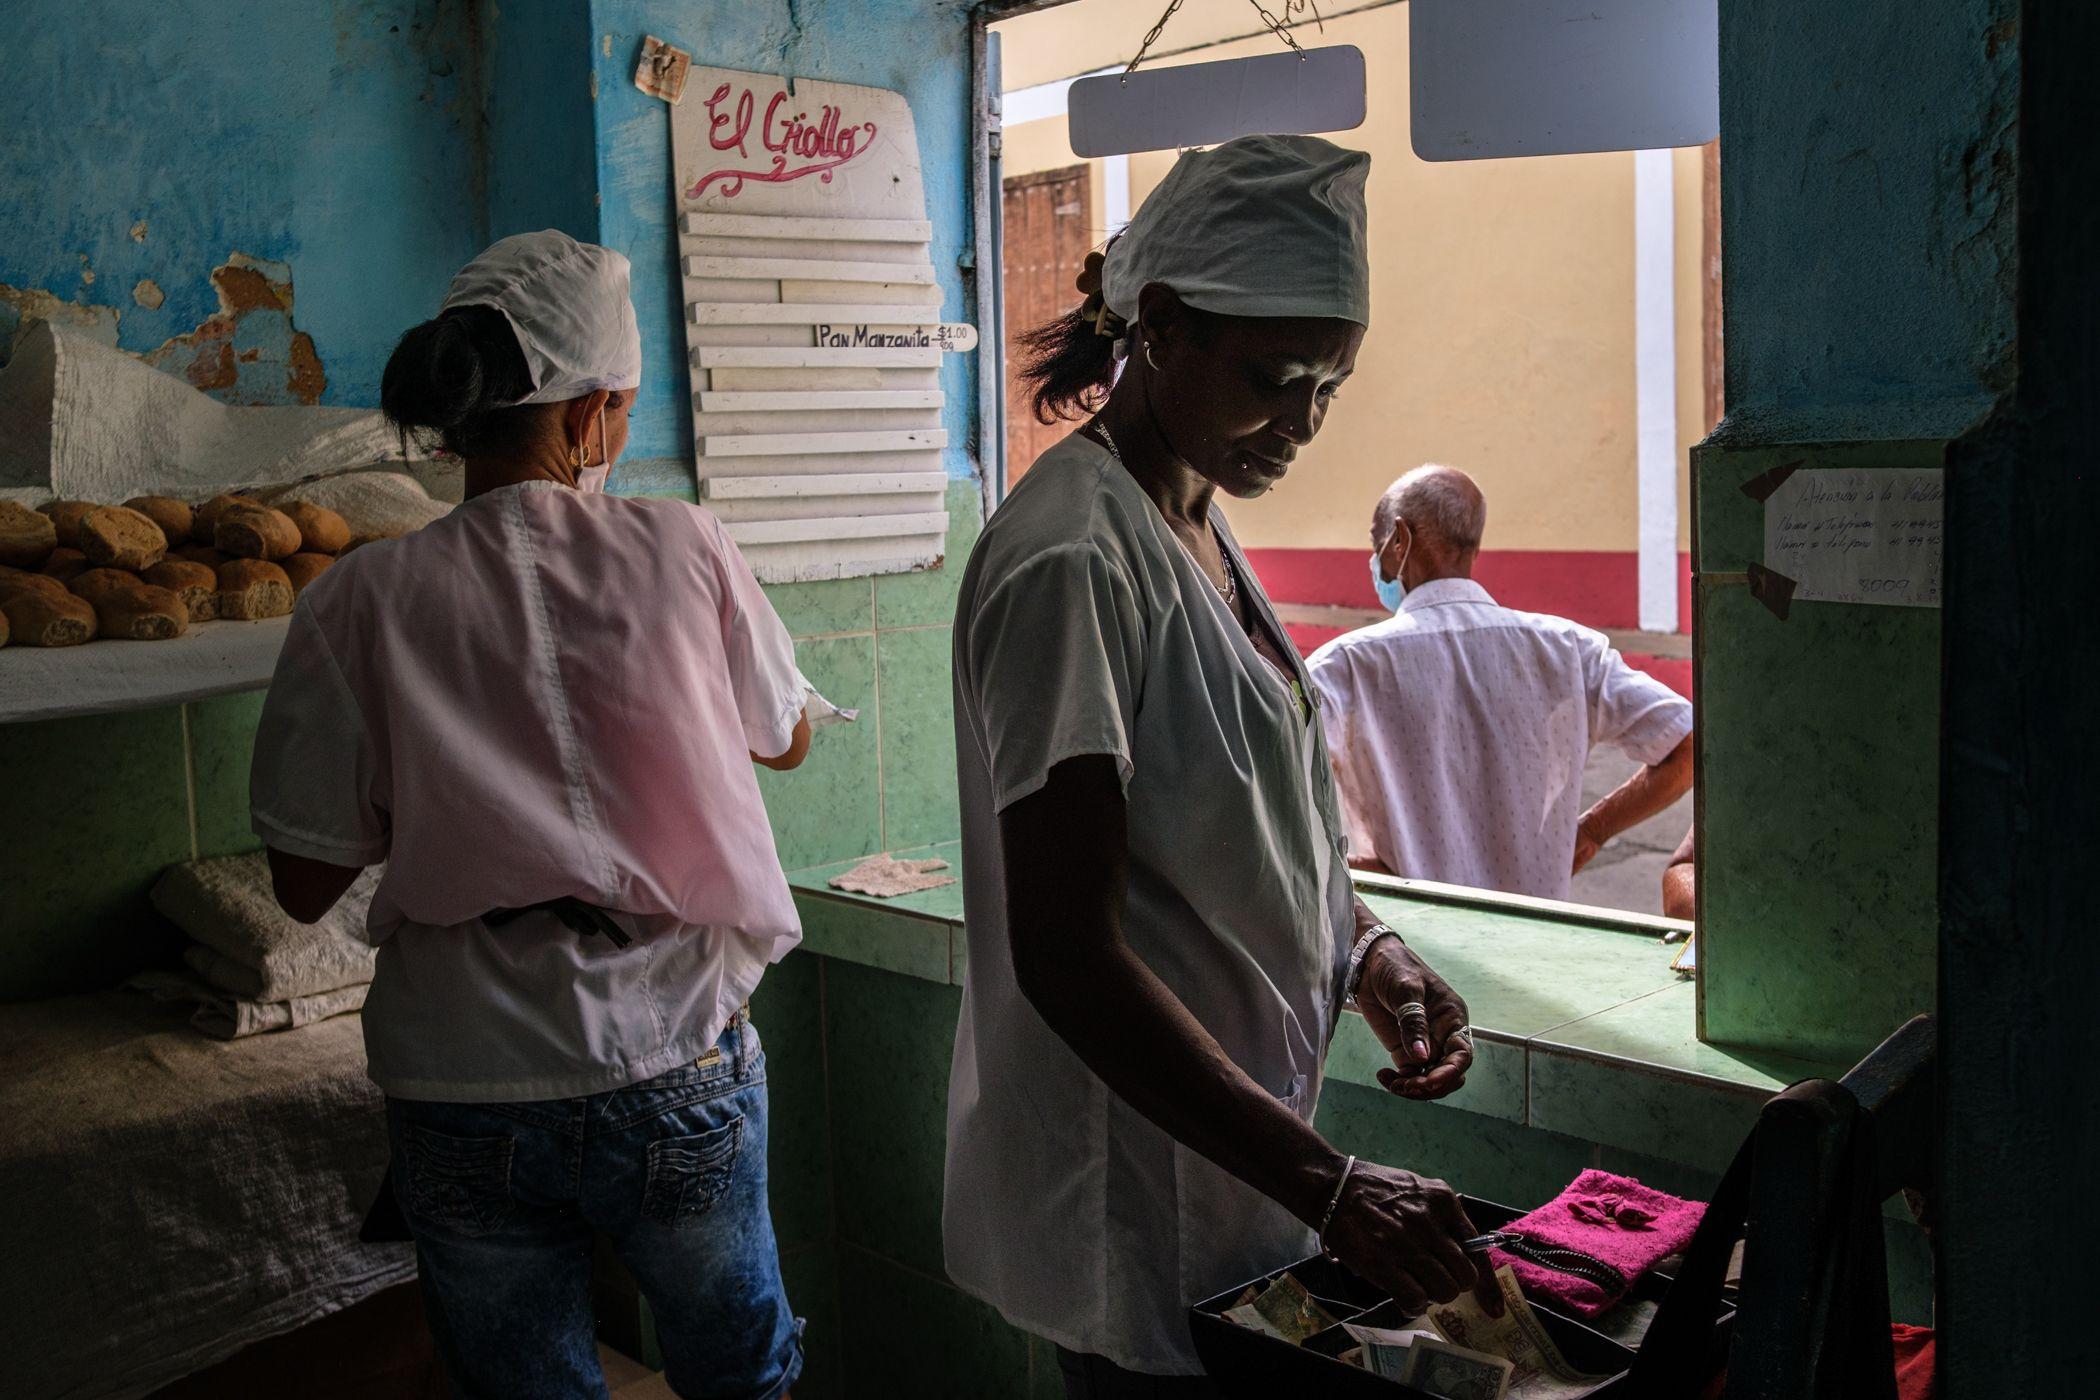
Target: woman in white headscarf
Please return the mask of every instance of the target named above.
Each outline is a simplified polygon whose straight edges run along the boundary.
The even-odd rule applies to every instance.
[[[423,1296],[455,1392],[492,1398],[602,1396],[590,1283],[593,1232],[607,1236],[650,1302],[671,1385],[680,1395],[780,1397],[801,1370],[800,1327],[785,1299],[767,1204],[765,1063],[745,1005],[765,968],[798,942],[799,926],[750,764],[793,768],[806,750],[805,690],[786,631],[715,518],[690,504],[601,494],[623,445],[642,364],[625,257],[550,231],[504,238],[458,273],[439,317],[407,332],[385,367],[381,404],[401,429],[433,433],[465,461],[466,501],[437,524],[348,554],[300,597],[265,707],[252,766],[252,814],[284,909],[311,922],[366,868],[383,863],[367,923],[377,962],[363,1017],[370,1075],[388,1097],[393,1198],[417,1245]]]
[[[1471,1061],[1465,1003],[1353,895],[1329,767],[1303,666],[1213,500],[1260,497],[1287,473],[1349,376],[1368,321],[1363,155],[1311,137],[1254,137],[1183,155],[1122,236],[1081,277],[1088,305],[1032,333],[1029,376],[1043,417],[1093,415],[1038,460],[988,524],[963,580],[954,632],[969,961],[950,1092],[944,1228],[947,1268],[959,1284],[1056,1346],[1073,1397],[1203,1393],[1186,1319],[1189,1304],[1325,1248],[1415,1312],[1479,1283],[1464,1213],[1448,1185],[1337,1153],[1311,1125],[1337,1012],[1352,998],[1395,1059],[1380,1078],[1401,1097],[1435,1099],[1458,1088]]]

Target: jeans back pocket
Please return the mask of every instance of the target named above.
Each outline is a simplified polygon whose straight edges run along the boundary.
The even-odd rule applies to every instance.
[[[501,1227],[512,1213],[511,1170],[515,1141],[510,1136],[463,1138],[405,1122],[398,1125],[406,1178],[406,1213],[410,1219],[462,1234],[487,1234]]]
[[[704,1215],[729,1187],[734,1174],[744,1121],[740,1114],[720,1126],[699,1134],[658,1139],[648,1145],[643,1211],[648,1218],[673,1227],[686,1226]]]

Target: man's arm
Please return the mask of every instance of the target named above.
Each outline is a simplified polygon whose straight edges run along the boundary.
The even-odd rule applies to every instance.
[[[799,716],[787,749],[781,754],[769,757],[753,752],[749,755],[754,763],[775,771],[790,771],[798,767],[806,757],[811,739],[811,727],[806,708]]]
[[[1205,1028],[1124,941],[1120,928],[1128,855],[1125,805],[1113,758],[1091,755],[1055,764],[1044,787],[1010,806],[1000,818],[1012,960],[1018,987],[1047,1024],[1109,1088],[1170,1135],[1316,1227],[1344,1181],[1344,1160],[1314,1129],[1235,1065]],[[1472,1230],[1448,1185],[1361,1162],[1348,1177],[1326,1242],[1357,1271],[1388,1290],[1410,1314],[1477,1284],[1477,1273],[1458,1244]]]
[[[1691,787],[1693,772],[1693,738],[1689,733],[1661,761],[1642,768],[1583,814],[1578,823],[1572,870],[1578,873],[1604,846],[1627,829],[1665,809]]]
[[[362,872],[360,868],[341,866],[266,846],[266,853],[276,900],[287,915],[302,924],[314,924],[327,913]]]
[[[1674,853],[1662,876],[1662,912],[1667,917],[1686,920],[1694,919],[1696,910],[1695,879],[1696,829],[1689,829]]]

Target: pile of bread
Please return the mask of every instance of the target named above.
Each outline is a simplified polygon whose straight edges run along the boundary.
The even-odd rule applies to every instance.
[[[97,639],[162,640],[180,636],[196,621],[266,619],[291,613],[297,595],[345,554],[379,535],[354,536],[344,517],[330,508],[305,502],[269,503],[250,495],[227,492],[196,505],[168,496],[139,496],[116,505],[57,499],[34,509],[0,499],[0,645],[69,646]]]

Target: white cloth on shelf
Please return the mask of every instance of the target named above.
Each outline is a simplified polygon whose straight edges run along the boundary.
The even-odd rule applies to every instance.
[[[1396,875],[1554,899],[1568,899],[1584,767],[1592,746],[1608,743],[1646,765],[1661,761],[1693,730],[1692,705],[1665,684],[1629,666],[1602,633],[1564,618],[1503,608],[1476,581],[1437,579],[1409,591],[1395,617],[1333,639],[1308,661],[1343,794],[1354,851],[1373,854]]]

